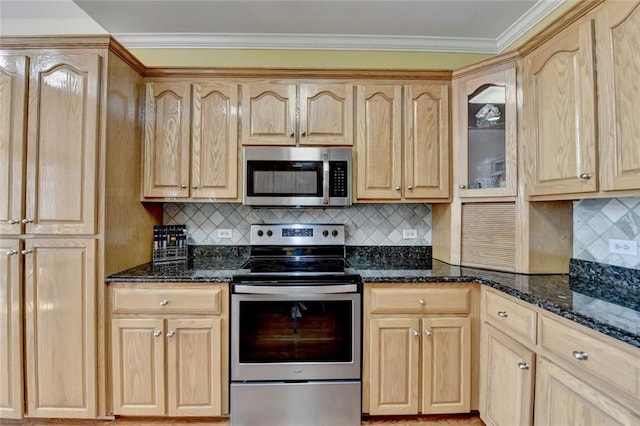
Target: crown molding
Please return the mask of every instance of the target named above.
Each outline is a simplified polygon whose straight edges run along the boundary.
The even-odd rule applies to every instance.
[[[499,35],[495,42],[497,52],[502,52],[522,36],[536,25],[549,14],[563,3],[566,0],[548,0],[544,1],[539,1],[530,9],[510,26],[503,33]]]
[[[200,48],[223,49],[282,49],[321,50],[360,50],[383,51],[449,52],[486,53],[490,54],[497,53],[496,41],[492,39],[470,38],[422,37],[396,36],[340,35],[276,34],[223,34],[201,33],[117,33],[113,35],[118,41],[129,49],[134,48]]]

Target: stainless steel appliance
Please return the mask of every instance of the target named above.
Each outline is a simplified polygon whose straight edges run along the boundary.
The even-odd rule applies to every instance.
[[[231,371],[230,400],[231,422],[233,426],[254,425],[359,425],[361,409],[361,317],[362,287],[361,278],[344,260],[344,225],[289,224],[285,225],[251,225],[251,257],[246,266],[234,275],[231,285]]]
[[[351,205],[351,147],[244,147],[243,152],[243,171],[244,179],[243,204],[255,206],[330,207]]]

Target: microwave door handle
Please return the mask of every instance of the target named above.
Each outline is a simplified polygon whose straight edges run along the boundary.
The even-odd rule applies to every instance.
[[[324,153],[323,156],[323,204],[328,205],[329,203],[329,180],[330,172],[329,153]]]

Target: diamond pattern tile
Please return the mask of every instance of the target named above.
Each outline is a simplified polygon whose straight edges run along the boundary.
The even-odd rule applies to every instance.
[[[248,245],[250,225],[254,223],[343,223],[346,228],[346,244],[352,246],[366,245],[381,246],[432,246],[431,219],[431,209],[429,204],[360,204],[338,209],[256,209],[246,206],[228,203],[166,203],[164,207],[164,225],[185,224],[189,235],[189,245]],[[232,239],[217,239],[217,229],[233,229]],[[418,239],[402,239],[403,229],[417,229]]]
[[[640,255],[634,256],[615,254],[610,254],[608,250],[608,239],[620,239],[637,241],[640,248],[640,197],[623,197],[625,198],[583,200],[574,202],[573,227],[573,257],[579,259],[635,269],[640,269]]]

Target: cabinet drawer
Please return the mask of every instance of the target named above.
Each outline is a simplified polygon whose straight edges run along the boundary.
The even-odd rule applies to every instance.
[[[640,399],[640,350],[635,354],[617,348],[605,341],[582,332],[579,328],[584,328],[585,333],[589,330],[581,326],[577,329],[566,325],[545,316],[541,316],[540,327],[540,340],[542,348],[551,353],[556,355],[570,364],[575,375],[580,377],[580,372],[586,372],[599,378],[635,397]]]
[[[114,313],[191,313],[218,314],[222,313],[222,289],[218,287],[188,288],[113,288],[113,299],[112,308]]]
[[[504,331],[511,331],[518,337],[529,343],[536,344],[536,323],[537,315],[535,311],[509,299],[489,291],[485,291],[484,316],[485,321]]]
[[[369,293],[370,297],[370,313],[468,313],[470,309],[470,290],[467,286],[458,288],[372,288]]]

